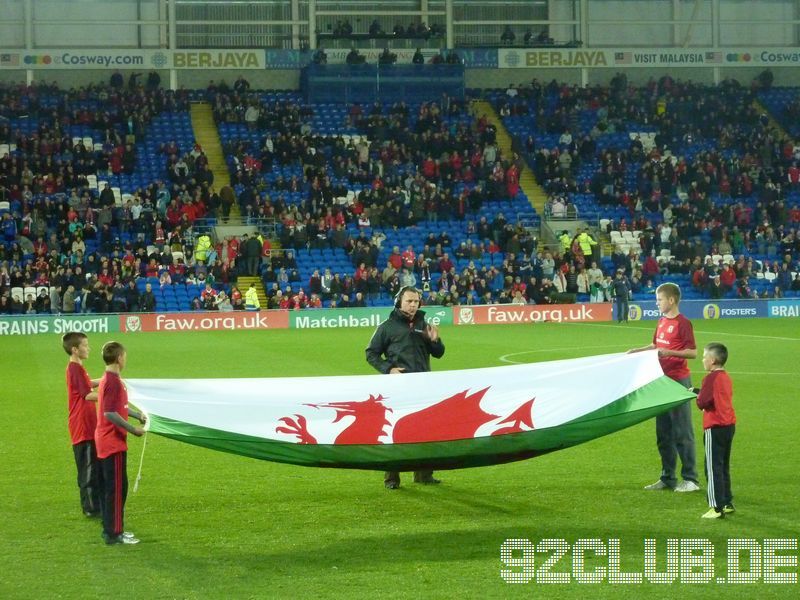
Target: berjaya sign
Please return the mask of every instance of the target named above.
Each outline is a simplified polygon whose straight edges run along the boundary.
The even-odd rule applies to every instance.
[[[548,49],[538,48],[527,49],[505,48],[498,49],[498,67],[503,68],[610,68],[649,67],[713,67],[796,66],[800,65],[800,49],[791,47],[787,48],[775,47],[771,48],[732,48],[728,49],[690,48],[652,48],[582,49],[552,48]]]

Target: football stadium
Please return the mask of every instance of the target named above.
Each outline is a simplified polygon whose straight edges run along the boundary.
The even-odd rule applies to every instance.
[[[4,425],[0,440],[0,596],[7,598],[83,598],[111,594],[138,598],[587,597],[789,597],[798,586],[800,529],[796,513],[797,366],[800,347],[800,8],[794,0],[423,0],[334,2],[327,0],[8,0],[0,13],[0,376]]]

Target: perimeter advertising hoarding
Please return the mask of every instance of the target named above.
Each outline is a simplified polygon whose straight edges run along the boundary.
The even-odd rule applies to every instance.
[[[690,319],[751,318],[768,317],[768,302],[764,300],[732,300],[700,301],[689,300],[680,302],[680,312]],[[629,319],[634,321],[639,320],[655,320],[661,316],[655,301],[639,301],[629,303]]]
[[[304,310],[290,312],[290,329],[310,329],[331,328],[376,327],[387,318],[393,309],[392,307],[370,307],[366,308]],[[454,323],[452,308],[432,305],[423,308],[427,322],[436,326]]]
[[[781,300],[776,300],[768,301],[768,316],[775,318],[800,318],[800,299],[783,299]]]
[[[285,329],[289,327],[288,311],[282,310],[269,311],[198,312],[194,313],[156,313],[122,314],[115,317],[119,319],[119,330],[127,333],[148,332],[214,331],[231,330],[248,330]]]
[[[31,49],[4,50],[0,55],[0,68],[45,70],[62,69],[109,69],[132,70],[159,69],[224,69],[229,70],[266,68],[264,49],[212,49],[180,50],[158,49],[95,50],[83,49]]]
[[[62,335],[68,332],[101,333],[116,332],[120,331],[118,315],[104,315],[88,314],[75,316],[67,315],[43,315],[0,317],[0,335],[32,335],[48,333]]]
[[[458,325],[507,324],[515,324],[549,322],[567,322],[612,321],[612,305],[607,303],[596,304],[540,305],[513,305],[507,304],[499,305],[453,306],[453,322]]]
[[[792,66],[800,65],[800,51],[793,47],[764,48],[760,47],[737,47],[728,49],[696,48],[689,49],[681,48],[605,48],[601,49],[579,48],[501,48],[497,50],[499,68],[642,68],[665,67],[671,68],[684,67],[739,67]]]

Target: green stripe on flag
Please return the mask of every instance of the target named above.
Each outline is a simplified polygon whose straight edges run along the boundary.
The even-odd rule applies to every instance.
[[[182,442],[259,459],[305,466],[382,470],[450,469],[483,466],[526,459],[586,442],[634,425],[663,413],[695,397],[693,393],[669,378],[663,376],[599,409],[561,425],[518,433],[448,441],[405,444],[344,445],[324,444],[299,444],[222,431],[150,414],[150,431]]]

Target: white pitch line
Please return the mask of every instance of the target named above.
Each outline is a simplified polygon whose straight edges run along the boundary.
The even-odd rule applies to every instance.
[[[525,354],[562,351],[567,350],[574,350],[576,346],[569,346],[571,347],[551,348],[547,348],[523,351],[505,354],[499,357],[499,361],[511,364],[524,364],[514,360],[510,360],[509,357]],[[579,347],[582,349],[620,348],[623,344],[616,344],[614,345],[582,346]]]
[[[782,373],[774,373],[752,372],[743,372],[729,371],[729,374],[734,375],[757,376],[793,376],[797,374],[791,373],[786,372]]]
[[[573,349],[575,347],[564,347],[560,348],[552,348],[529,350],[507,354],[499,357],[499,361],[511,364],[526,364],[519,361],[509,359],[509,357],[521,355],[548,352],[554,352]],[[750,372],[728,371],[729,375],[760,376],[794,376],[796,373],[784,372],[775,372],[771,373],[761,372]],[[595,349],[602,348],[617,348],[619,345],[606,345],[604,346],[582,346],[581,348]]]
[[[705,335],[709,335],[722,336],[722,335],[755,339],[789,341],[800,342],[800,338],[761,335],[726,332],[695,330],[695,333],[699,333]],[[596,323],[592,323],[591,327],[622,328],[632,329],[621,325],[610,325]],[[588,326],[588,323],[575,322],[563,323],[569,325],[583,325]],[[636,327],[633,329],[641,329],[648,330],[642,327]]]

